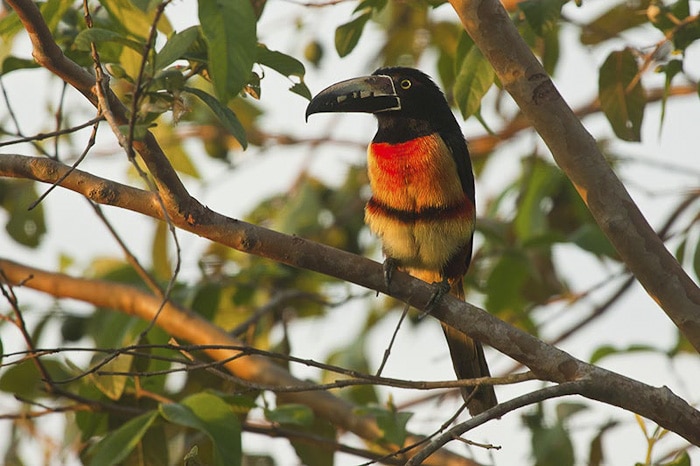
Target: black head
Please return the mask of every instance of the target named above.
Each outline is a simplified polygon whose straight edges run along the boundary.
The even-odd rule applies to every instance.
[[[379,119],[379,130],[374,140],[390,141],[397,139],[406,139],[435,132],[459,130],[459,127],[442,92],[429,76],[416,69],[403,67],[391,67],[377,69],[371,76],[359,77],[337,83],[320,92],[310,103],[306,112],[307,119],[312,113],[331,112],[356,112],[373,113]]]

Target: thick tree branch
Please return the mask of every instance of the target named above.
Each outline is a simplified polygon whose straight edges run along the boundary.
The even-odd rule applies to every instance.
[[[521,37],[501,3],[496,0],[450,0],[468,33],[492,65],[504,87],[511,95],[547,145],[558,164],[571,180],[599,225],[635,276],[653,299],[657,302],[695,348],[700,352],[700,290],[685,272],[650,226],[600,152],[595,141],[564,101],[544,69]]]
[[[8,4],[17,14],[28,34],[33,46],[32,55],[37,63],[68,83],[83,95],[97,108],[99,101],[95,77],[86,70],[65,56],[54,40],[36,4],[30,0],[8,0]],[[189,202],[196,202],[187,191],[152,134],[148,132],[142,141],[132,141],[134,149],[138,152],[151,174],[169,210],[184,206]],[[105,85],[105,95],[107,103],[117,125],[129,125],[128,110],[112,91]]]
[[[278,386],[283,389],[287,386],[301,387],[308,384],[310,391],[287,392],[278,395],[290,403],[300,403],[310,407],[318,416],[328,420],[343,429],[354,433],[392,451],[399,448],[382,440],[383,434],[372,417],[355,415],[355,406],[325,391],[314,390],[314,384],[294,377],[282,367],[262,356],[250,355],[231,349],[221,349],[220,346],[241,347],[242,343],[220,328],[212,324],[193,312],[168,301],[161,309],[162,299],[131,286],[106,281],[78,278],[26,266],[0,258],[1,280],[7,280],[12,286],[21,286],[41,291],[59,298],[70,298],[88,302],[98,307],[114,309],[150,322],[157,316],[157,325],[170,334],[198,345],[215,345],[220,347],[203,350],[213,359],[219,361],[226,360],[225,367],[230,373],[242,379],[266,386]],[[430,464],[470,466],[475,465],[472,461],[443,450],[438,455],[431,458]],[[418,438],[411,435],[406,444],[414,443]]]
[[[435,317],[466,334],[490,345],[528,367],[538,378],[558,383],[584,379],[589,380],[580,395],[637,413],[680,435],[696,445],[700,445],[700,413],[666,388],[656,388],[586,363],[500,320],[475,306],[446,296],[431,314]],[[434,291],[431,286],[404,273],[395,273],[390,294],[385,286],[382,266],[374,261],[327,246],[229,218],[207,209],[190,214],[186,211],[170,212],[173,225],[235,249],[297,267],[322,273],[388,294],[419,309],[423,309],[431,299]],[[76,169],[60,185],[82,194],[97,202],[127,208],[158,219],[162,218],[162,212],[154,200],[154,194],[105,180]],[[0,176],[28,178],[50,183],[54,182],[68,167],[54,160],[16,155],[0,156]]]

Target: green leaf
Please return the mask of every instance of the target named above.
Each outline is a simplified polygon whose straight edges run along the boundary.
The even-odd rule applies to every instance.
[[[675,253],[675,257],[680,264],[683,265],[685,259],[685,255],[687,242],[687,237],[685,237],[678,246]]]
[[[661,114],[659,124],[659,136],[661,133],[666,111],[666,106],[667,100],[671,86],[672,79],[679,73],[683,71],[683,61],[674,59],[659,67],[657,71],[665,73],[666,75],[664,90],[661,107]]]
[[[460,70],[455,79],[454,92],[454,98],[465,120],[470,116],[476,113],[480,107],[482,98],[494,83],[495,73],[489,62],[483,56],[480,50],[476,47],[471,47],[464,60],[462,61]]]
[[[695,273],[696,277],[700,277],[700,244],[699,242],[696,246],[693,258],[693,269]]]
[[[239,93],[248,79],[254,63],[257,51],[256,43],[257,39],[255,14],[250,1],[246,0],[199,0],[199,17],[203,34],[208,48],[208,68],[217,96],[222,102],[226,103]]]
[[[539,158],[531,157],[523,161],[522,189],[518,201],[515,218],[513,222],[513,229],[520,243],[523,244],[531,238],[538,237],[545,234],[549,231],[547,212],[543,207],[545,200],[549,199],[562,183],[563,179],[559,169]]]
[[[26,399],[34,399],[47,396],[42,380],[34,361],[30,360],[26,360],[18,364],[10,367],[3,372],[0,378],[0,391],[19,396]],[[42,358],[45,367],[53,380],[59,381],[67,378],[71,375],[63,364],[53,359]]]
[[[640,0],[633,2],[620,2],[581,28],[580,42],[584,45],[596,45],[607,40],[618,37],[620,33],[629,29],[645,24],[648,20],[644,12],[649,6],[650,0]]]
[[[23,180],[0,180],[0,204],[8,213],[8,220],[5,226],[6,230],[12,239],[25,246],[32,248],[37,247],[46,231],[46,226],[44,217],[43,204],[39,204],[31,210],[27,210],[38,198],[34,182]]]
[[[314,420],[314,413],[308,406],[299,404],[293,404],[291,403],[278,406],[273,410],[265,409],[265,416],[268,421],[283,424],[289,424],[299,426],[310,426]]]
[[[34,60],[24,59],[13,56],[7,56],[3,61],[0,73],[3,76],[13,71],[20,69],[27,69],[38,68],[39,66]]]
[[[184,90],[196,96],[206,104],[214,113],[228,132],[236,138],[244,149],[247,147],[247,138],[245,130],[233,111],[229,108],[221,104],[217,99],[205,92],[199,89],[189,87],[185,87]]]
[[[285,76],[292,76],[303,77],[305,73],[305,67],[300,61],[295,58],[281,52],[269,50],[266,46],[259,44],[257,48],[257,62],[274,70]]]
[[[302,82],[298,83],[296,83],[289,88],[290,91],[308,100],[311,100],[312,96],[310,91],[306,84]]]
[[[518,8],[522,11],[529,25],[536,34],[541,37],[552,31],[557,29],[559,20],[561,16],[561,9],[565,1],[561,0],[524,0],[517,4]]]
[[[332,466],[334,463],[334,453],[331,449],[323,448],[318,448],[318,446],[303,439],[298,440],[293,438],[290,441],[300,460],[300,464],[307,466]],[[333,425],[325,419],[315,418],[313,422],[310,426],[299,426],[295,427],[296,431],[310,435],[317,438],[322,438],[332,442],[336,442],[337,432]]]
[[[241,438],[241,426],[237,417],[233,414],[231,407],[220,398],[212,394],[204,392],[193,395],[185,399],[181,403],[161,404],[159,408],[162,416],[170,422],[192,428],[204,433],[210,438],[213,443],[215,455],[215,465],[220,466],[240,466],[242,453]]]
[[[365,13],[352,20],[351,21],[341,25],[335,30],[335,45],[337,53],[340,57],[344,57],[351,53],[358,43],[366,23],[371,18],[371,13]]]
[[[674,45],[677,50],[683,51],[697,40],[700,38],[700,18],[696,18],[696,19],[687,24],[684,25],[675,32],[673,36],[673,41]]]
[[[600,70],[599,79],[599,97],[601,106],[617,137],[626,141],[641,141],[641,134],[640,134],[646,100],[645,92],[637,75],[639,71],[634,55],[630,49],[612,52],[605,61]]]
[[[90,373],[89,378],[99,390],[112,400],[119,400],[123,393],[129,377],[126,375],[98,375],[94,373]],[[131,365],[133,360],[133,355],[119,354],[100,368],[100,372],[127,372],[131,369]]]
[[[118,464],[121,460],[125,459],[141,440],[158,415],[157,411],[150,411],[127,422],[116,430],[112,432],[89,450],[93,458],[89,461],[90,466],[107,466]]]
[[[354,409],[358,415],[370,415],[376,419],[377,424],[383,433],[383,439],[392,443],[399,445],[403,445],[407,435],[406,424],[413,415],[413,413],[407,412],[398,412],[393,409],[389,410],[378,406],[367,406]]]
[[[573,446],[569,434],[563,425],[559,423],[553,426],[538,428],[533,431],[532,440],[532,448],[535,458],[535,466],[573,466],[575,460]]]
[[[273,69],[283,75],[289,77],[294,76],[298,77],[301,81],[292,85],[290,91],[309,100],[311,99],[311,94],[303,79],[305,72],[305,68],[303,64],[295,58],[278,51],[273,51],[259,43],[257,62],[262,65]]]
[[[521,294],[521,289],[530,275],[531,271],[529,262],[525,256],[515,251],[506,251],[498,260],[488,277],[486,285],[486,308],[492,313],[497,314],[500,312],[510,310],[519,310],[523,305]]]
[[[588,409],[588,406],[582,403],[570,402],[562,402],[556,405],[556,412],[557,418],[559,422],[563,422],[571,417],[575,414]]]
[[[157,278],[163,280],[168,280],[172,274],[172,266],[168,254],[168,244],[170,232],[166,223],[164,222],[158,222],[154,234],[151,251],[153,269]]]
[[[589,454],[589,458],[587,464],[589,466],[600,466],[606,463],[604,462],[603,437],[606,432],[619,424],[615,421],[610,421],[600,428],[597,434],[591,442]]]
[[[156,71],[162,69],[179,59],[180,60],[199,36],[199,29],[196,25],[177,33],[173,34],[162,48],[156,55],[155,62]]]
[[[91,42],[97,44],[104,42],[114,42],[128,47],[139,53],[142,53],[144,49],[144,43],[129,39],[121,34],[111,30],[99,28],[92,28],[81,31],[75,38],[73,45],[77,50],[90,51]]]
[[[659,352],[659,349],[649,345],[643,344],[633,344],[625,347],[618,347],[611,345],[604,345],[597,348],[591,356],[590,361],[591,364],[595,364],[604,358],[613,355],[625,354],[637,352]]]
[[[691,466],[691,460],[689,455],[687,451],[683,451],[678,453],[674,459],[670,462],[661,464],[661,466]]]
[[[155,9],[147,13],[130,0],[101,0],[100,2],[114,20],[134,36],[145,40],[149,34],[151,28],[155,17]],[[167,35],[172,33],[173,29],[165,15],[160,17],[157,29]]]
[[[568,239],[582,249],[598,256],[606,256],[618,260],[619,258],[617,251],[597,224],[591,222],[581,225]]]

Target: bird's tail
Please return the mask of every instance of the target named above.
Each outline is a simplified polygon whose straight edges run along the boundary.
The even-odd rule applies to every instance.
[[[459,331],[442,323],[442,327],[447,341],[454,369],[458,379],[465,379],[491,376],[484,354],[482,344]],[[476,387],[463,387],[461,390],[463,398],[468,401],[467,407],[472,415],[476,415],[496,405],[497,401],[493,387],[484,385]],[[463,300],[464,296],[461,278],[451,285],[451,293]],[[476,393],[472,394],[475,389]]]

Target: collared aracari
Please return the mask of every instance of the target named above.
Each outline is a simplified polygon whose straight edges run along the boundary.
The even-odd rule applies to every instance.
[[[356,112],[373,113],[378,119],[378,130],[368,148],[368,173],[372,195],[365,208],[365,221],[371,231],[380,238],[386,258],[385,269],[389,281],[391,269],[395,267],[429,283],[446,283],[451,294],[464,299],[462,279],[470,264],[475,220],[475,189],[471,163],[465,139],[443,93],[427,75],[413,68],[379,68],[370,76],[354,78],[330,86],[313,98],[306,111],[306,115],[325,112]],[[443,324],[455,372],[460,379],[490,376],[481,344],[458,331]],[[470,411],[474,416],[498,403],[492,386],[479,386],[475,394],[468,388],[461,390]]]

